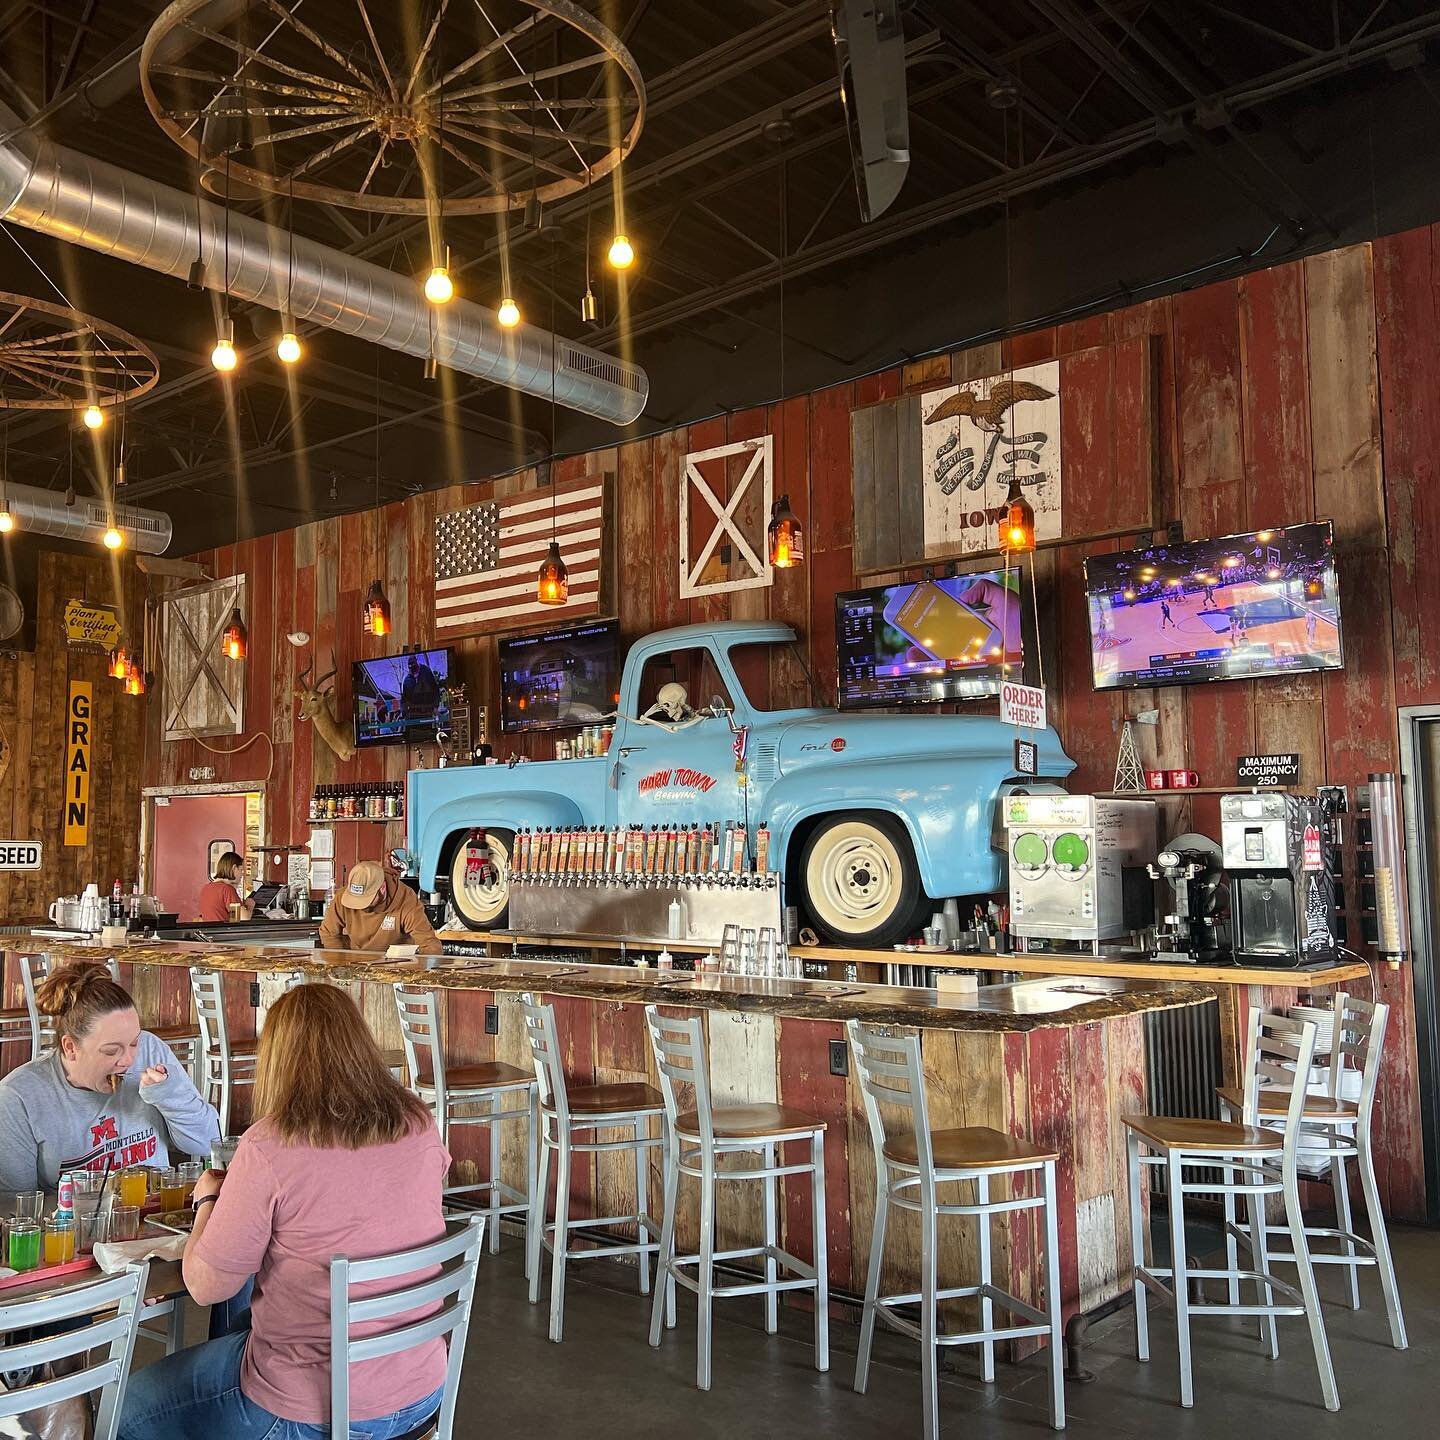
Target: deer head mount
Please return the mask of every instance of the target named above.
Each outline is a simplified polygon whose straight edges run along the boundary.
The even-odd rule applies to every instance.
[[[314,665],[314,660],[297,674],[296,693],[300,700],[299,713],[301,719],[312,721],[316,730],[324,741],[341,760],[349,760],[355,754],[355,747],[349,731],[336,717],[330,702],[334,692],[333,684],[325,688],[336,673],[335,657],[332,650],[332,668],[312,684],[310,678]]]

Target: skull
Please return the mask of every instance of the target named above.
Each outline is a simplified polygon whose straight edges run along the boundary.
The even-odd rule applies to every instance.
[[[680,722],[694,714],[688,702],[688,693],[685,686],[677,682],[670,682],[659,688],[656,701],[658,708],[673,722]]]

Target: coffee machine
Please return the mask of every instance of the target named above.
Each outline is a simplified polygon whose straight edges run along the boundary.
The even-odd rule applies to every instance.
[[[1162,953],[1209,964],[1229,960],[1229,934],[1224,912],[1223,867],[1221,849],[1212,838],[1196,833],[1185,833],[1171,840],[1147,869],[1152,878],[1165,882],[1171,894],[1171,904],[1164,908],[1157,926],[1157,945]]]
[[[1334,931],[1335,891],[1329,816],[1319,796],[1260,792],[1221,797],[1222,860],[1229,879],[1233,951],[1236,964],[1288,968],[1336,959],[1337,944]]]

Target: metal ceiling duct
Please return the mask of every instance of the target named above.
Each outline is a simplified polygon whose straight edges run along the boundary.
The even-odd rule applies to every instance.
[[[438,310],[425,302],[419,281],[298,236],[294,238],[293,281],[289,277],[289,240],[286,232],[257,219],[230,213],[228,284],[225,275],[225,210],[196,197],[22,131],[0,147],[0,218],[176,278],[185,279],[197,254],[204,257],[208,287],[279,311],[288,308],[298,321],[314,323],[424,360],[432,351],[441,366],[544,399],[553,396],[560,405],[622,426],[640,417],[650,389],[646,373],[635,365],[529,325],[504,330],[488,308],[459,299]],[[21,122],[0,105],[0,132]]]
[[[77,497],[73,505],[67,505],[62,493],[7,481],[2,490],[8,510],[15,518],[17,532],[98,544],[111,523],[125,536],[126,547],[144,554],[160,555],[170,546],[173,534],[172,518],[162,512],[119,504],[112,510],[94,497]]]

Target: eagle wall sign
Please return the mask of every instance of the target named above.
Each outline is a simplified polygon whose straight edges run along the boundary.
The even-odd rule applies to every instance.
[[[1059,539],[1061,530],[1060,362],[1050,362],[925,393],[920,398],[924,541],[926,554],[979,553],[998,549],[998,527],[1012,479],[1018,479],[1023,493],[1035,511],[1037,540]]]

